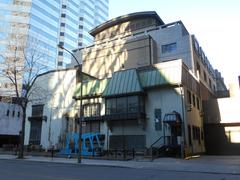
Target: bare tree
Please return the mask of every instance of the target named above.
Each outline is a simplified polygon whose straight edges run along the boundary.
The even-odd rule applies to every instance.
[[[0,74],[1,78],[5,78],[8,82],[10,86],[11,92],[15,92],[12,95],[16,97],[16,103],[21,107],[22,111],[22,122],[20,136],[19,151],[18,158],[24,158],[24,145],[25,127],[26,113],[27,105],[30,101],[29,97],[34,91],[34,89],[31,89],[36,78],[39,74],[47,70],[45,66],[41,64],[45,59],[45,55],[39,46],[39,41],[35,38],[21,36],[14,39],[14,41],[9,44],[7,50],[4,55],[2,55],[3,62],[1,65],[2,70],[0,70]]]

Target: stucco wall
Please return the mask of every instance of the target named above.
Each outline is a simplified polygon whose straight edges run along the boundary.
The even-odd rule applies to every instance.
[[[44,104],[44,108],[43,115],[47,117],[47,121],[42,121],[41,145],[45,148],[49,148],[51,144],[59,148],[61,139],[63,139],[66,129],[66,120],[65,116],[67,115],[73,118],[77,112],[75,107],[77,106],[74,99],[72,98],[75,89],[76,81],[76,69],[67,69],[69,70],[64,70],[47,73],[43,75],[38,77],[35,82],[33,89],[38,88],[42,90],[33,93],[30,98],[32,101],[28,104],[27,113],[27,117],[32,117],[32,105]],[[25,144],[26,146],[29,142],[30,130],[31,122],[26,119]]]

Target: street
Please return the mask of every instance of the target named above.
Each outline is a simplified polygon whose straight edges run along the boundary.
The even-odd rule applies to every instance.
[[[144,169],[126,168],[116,167],[102,166],[71,164],[54,163],[46,162],[34,162],[19,160],[0,160],[0,170],[1,180],[59,180],[96,180],[94,179],[103,180],[109,180],[107,179],[116,180],[157,180],[161,179],[178,180],[208,180],[240,180],[240,175],[223,174],[209,173],[187,172],[173,171],[165,171],[153,169]]]

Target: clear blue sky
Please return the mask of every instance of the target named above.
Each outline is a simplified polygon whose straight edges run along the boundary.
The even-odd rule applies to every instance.
[[[141,11],[156,11],[161,18],[166,24],[174,21],[181,20],[191,34],[195,34],[199,42],[200,46],[202,46],[204,51],[214,68],[219,70],[224,78],[226,85],[231,82],[237,82],[237,76],[240,75],[240,4],[240,0],[109,0],[110,18],[112,18],[129,13]]]

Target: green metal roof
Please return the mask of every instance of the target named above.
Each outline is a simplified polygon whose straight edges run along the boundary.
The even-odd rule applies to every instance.
[[[139,71],[139,76],[142,87],[145,88],[153,87],[163,85],[173,84],[177,84],[181,82],[181,68],[177,67],[169,67],[167,68],[163,68],[159,69],[157,68],[153,68],[142,70]]]
[[[170,66],[149,67],[144,69],[131,69],[119,71],[114,73],[110,79],[96,80],[91,80],[83,84],[83,95],[82,93],[83,98],[94,97],[98,96],[107,97],[123,95],[139,93],[143,93],[144,91],[143,89],[162,86],[167,85],[175,85],[181,83],[182,75],[182,65],[178,64],[174,64]],[[79,83],[76,88],[74,95],[75,98],[80,98],[81,88]]]
[[[96,96],[100,96],[103,92],[106,86],[107,86],[108,80],[109,79],[105,79],[101,80],[92,80],[85,83],[83,83],[83,90],[82,97],[84,98]],[[74,95],[75,98],[80,98],[81,94],[81,83],[78,83],[75,90]]]
[[[131,94],[143,92],[143,90],[140,84],[138,75],[136,69],[128,69],[130,70],[119,71],[114,73],[102,95],[104,97],[114,96],[119,95],[127,94]]]

